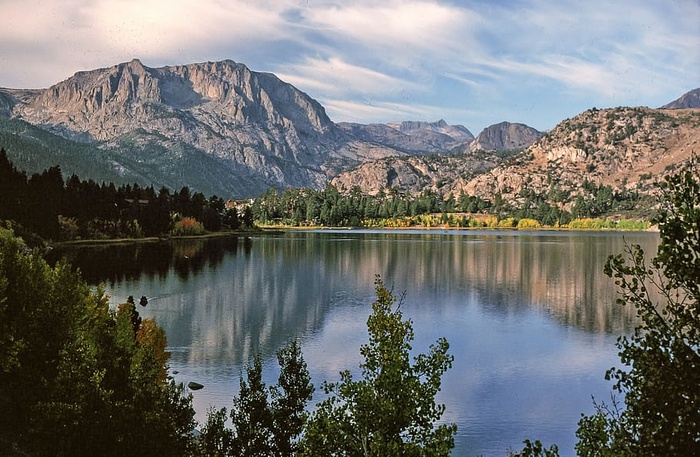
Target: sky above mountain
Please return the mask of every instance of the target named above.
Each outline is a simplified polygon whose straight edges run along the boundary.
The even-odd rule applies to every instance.
[[[254,71],[272,72],[322,103],[333,120],[365,123],[410,120],[434,121],[442,118],[452,124],[463,124],[476,133],[487,126],[505,120],[525,123],[541,130],[550,129],[560,121],[591,107],[661,106],[700,85],[700,2],[696,0],[511,0],[431,0],[61,0],[0,0],[0,88],[46,88],[79,71],[105,67],[137,58],[150,67],[229,59],[246,64]]]

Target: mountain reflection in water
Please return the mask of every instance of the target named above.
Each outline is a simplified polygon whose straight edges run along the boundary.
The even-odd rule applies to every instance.
[[[166,331],[172,356],[171,364],[182,381],[197,380],[206,386],[194,396],[199,420],[203,420],[209,403],[230,407],[230,398],[238,391],[238,376],[256,352],[264,356],[266,383],[276,382],[274,353],[291,338],[299,337],[316,387],[323,380],[337,380],[338,370],[358,368],[360,344],[366,341],[366,321],[374,295],[374,278],[377,273],[399,294],[405,291],[403,314],[414,321],[416,350],[423,351],[440,336],[446,336],[455,355],[455,367],[446,375],[440,400],[447,404],[446,420],[457,422],[460,429],[454,455],[504,455],[508,447],[518,448],[525,437],[559,444],[563,456],[573,453],[574,431],[581,412],[591,413],[591,394],[605,400],[611,387],[603,378],[605,370],[617,363],[615,337],[634,328],[634,309],[615,305],[616,291],[613,281],[602,273],[607,255],[623,252],[625,242],[640,244],[652,256],[658,244],[658,234],[639,233],[474,231],[378,231],[330,230],[259,236],[248,239],[231,237],[54,250],[52,257],[64,256],[81,270],[90,284],[104,283],[115,304],[130,296],[148,296],[150,305],[140,310],[145,317],[155,316]]]

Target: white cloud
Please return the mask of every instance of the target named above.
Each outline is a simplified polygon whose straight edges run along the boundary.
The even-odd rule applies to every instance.
[[[338,57],[332,57],[328,59],[308,58],[300,63],[286,66],[277,73],[280,78],[302,88],[307,88],[321,95],[329,96],[348,95],[354,94],[362,96],[394,93],[404,90],[418,91],[425,89],[419,84],[364,67],[348,63]]]
[[[105,1],[90,9],[89,15],[105,44],[118,51],[124,49],[137,48],[151,55],[172,55],[183,49],[195,49],[218,43],[235,43],[241,40],[248,42],[263,40],[272,36],[278,37],[284,33],[283,22],[276,11],[266,10],[256,3],[191,0],[152,0],[146,3],[139,0],[124,0],[120,2]]]
[[[468,10],[436,2],[416,1],[392,1],[390,2],[367,2],[363,4],[351,3],[325,8],[309,8],[306,15],[310,23],[344,36],[366,47],[390,48],[395,50],[416,48],[424,50],[429,49],[439,52],[439,48],[455,48],[455,40],[460,32],[468,33],[467,29],[474,19]]]
[[[152,0],[145,2],[138,0],[69,0],[65,2],[42,2],[38,0],[23,2],[3,2],[0,6],[0,16],[6,18],[8,24],[0,29],[0,38],[4,44],[0,57],[5,64],[26,69],[15,72],[25,74],[29,81],[39,81],[33,87],[51,84],[79,70],[90,69],[139,58],[148,64],[174,63],[179,64],[233,57],[242,50],[249,50],[273,40],[284,40],[292,35],[281,14],[281,2],[268,5],[252,2],[226,2],[218,0]],[[54,64],[66,69],[57,77]],[[0,69],[0,77],[5,77],[4,72]]]
[[[639,102],[652,105],[665,103],[700,84],[700,5],[694,0],[609,1],[605,0],[551,2],[544,0],[509,2],[426,0],[356,0],[350,3],[331,0],[68,0],[61,2],[30,0],[17,2],[0,1],[0,16],[5,21],[0,29],[0,87],[46,87],[77,72],[139,58],[147,65],[182,64],[228,58],[244,63],[257,71],[271,71],[322,101],[337,120],[381,120],[397,120],[397,116],[452,117],[456,121],[479,118],[475,102],[481,103],[482,116],[512,110],[514,105],[532,105],[534,100],[557,96],[568,113],[573,99],[584,109],[594,100],[600,106]],[[460,105],[471,108],[470,112],[456,110]],[[531,112],[541,120],[546,114]],[[447,114],[433,116],[437,109]]]
[[[390,0],[385,2],[363,1],[308,8],[303,12],[304,23],[323,35],[334,50],[334,54],[341,52],[345,60],[361,63],[365,65],[399,72],[423,79],[441,67],[462,59],[477,52],[478,46],[474,33],[478,30],[479,15],[468,9],[437,1],[410,1]]]
[[[445,108],[439,105],[428,105],[413,103],[405,103],[366,99],[362,101],[352,101],[336,99],[323,99],[321,101],[331,119],[335,121],[342,121],[364,123],[381,123],[408,120],[436,121],[440,119],[459,119],[474,113],[464,109]]]

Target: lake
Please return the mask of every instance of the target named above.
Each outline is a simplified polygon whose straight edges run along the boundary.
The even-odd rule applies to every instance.
[[[508,449],[520,450],[525,438],[558,444],[562,456],[574,455],[575,432],[581,413],[593,413],[592,395],[599,400],[610,400],[611,384],[604,379],[605,370],[620,365],[615,342],[619,334],[628,333],[635,327],[634,309],[615,305],[616,291],[613,282],[602,273],[607,255],[623,252],[625,242],[642,245],[648,254],[655,254],[659,239],[654,233],[535,231],[417,231],[325,230],[321,231],[292,231],[282,234],[76,248],[58,251],[81,269],[90,284],[104,283],[114,305],[130,296],[150,298],[147,308],[138,307],[144,317],[154,316],[166,330],[175,378],[184,382],[197,381],[206,387],[193,393],[197,419],[203,423],[210,405],[230,408],[232,398],[238,391],[240,373],[256,353],[262,353],[266,383],[275,384],[277,375],[276,351],[292,338],[299,338],[316,390],[316,403],[322,380],[336,381],[344,368],[359,373],[359,346],[367,341],[366,323],[374,296],[374,276],[379,273],[387,285],[403,296],[403,316],[413,321],[416,338],[413,347],[418,352],[426,352],[430,344],[444,335],[456,360],[444,377],[438,400],[448,406],[443,420],[459,424],[454,456],[505,456]]]

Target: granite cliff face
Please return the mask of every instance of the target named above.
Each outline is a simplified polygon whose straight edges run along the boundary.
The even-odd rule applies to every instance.
[[[478,150],[489,151],[513,150],[526,148],[542,137],[544,134],[533,128],[523,124],[517,123],[502,122],[490,126],[483,130],[469,145],[469,151],[473,152]]]
[[[679,109],[696,108],[700,108],[700,88],[697,88],[686,93],[677,99],[661,107],[661,109]]]
[[[436,122],[405,121],[400,123],[376,124],[338,123],[339,127],[349,134],[359,139],[375,144],[402,151],[408,154],[438,154],[448,152],[469,142],[474,138],[472,134],[466,127],[459,125],[449,125],[443,119]]]
[[[490,198],[499,193],[506,201],[517,201],[522,190],[526,188],[540,194],[544,194],[554,187],[573,196],[579,194],[584,180],[600,185],[610,186],[617,191],[626,190],[646,194],[654,192],[653,181],[687,160],[700,149],[700,110],[656,110],[642,107],[634,108],[622,107],[602,110],[592,109],[560,123],[550,132],[528,148],[508,161],[474,178],[465,185],[455,186],[450,190]]]
[[[119,160],[119,151],[130,151],[131,158],[141,153],[152,162],[152,168],[158,168],[158,155],[163,166],[170,166],[187,151],[191,154],[205,153],[227,172],[218,177],[218,188],[237,196],[253,196],[272,186],[320,186],[336,171],[364,160],[383,157],[403,152],[373,144],[369,145],[345,133],[328,118],[323,107],[309,96],[271,74],[253,72],[243,64],[227,61],[158,68],[149,68],[136,60],[109,68],[77,73],[72,77],[42,91],[0,90],[0,111],[72,140],[99,144],[101,148],[113,151],[116,168],[134,166]]]

